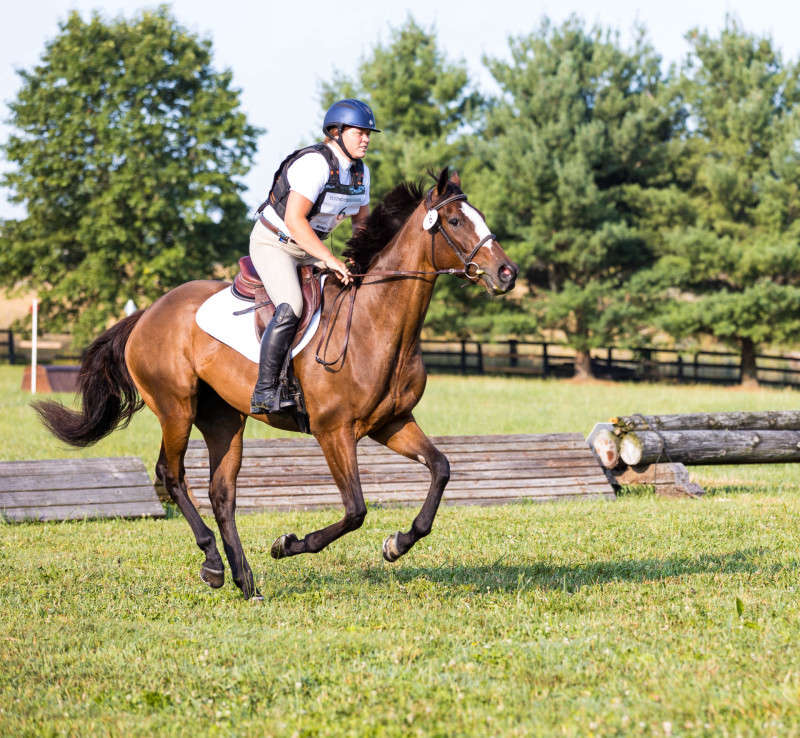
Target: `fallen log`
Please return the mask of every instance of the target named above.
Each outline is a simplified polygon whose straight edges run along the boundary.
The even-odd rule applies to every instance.
[[[761,412],[735,412],[645,415],[637,414],[612,418],[611,423],[618,434],[631,431],[654,430],[664,431],[675,430],[800,430],[800,411],[765,411]]]
[[[618,465],[620,460],[619,451],[619,436],[614,433],[613,426],[609,423],[597,423],[587,438],[587,442],[590,447],[603,467],[607,469],[612,469]]]
[[[800,431],[782,430],[681,430],[677,431],[637,431],[624,434],[620,442],[620,457],[624,463],[633,466],[666,461],[691,465],[714,464],[734,464],[792,462],[800,461]]]

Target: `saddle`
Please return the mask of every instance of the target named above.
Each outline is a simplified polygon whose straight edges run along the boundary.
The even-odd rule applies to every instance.
[[[249,256],[245,256],[239,259],[239,271],[233,280],[232,292],[241,299],[255,302],[255,328],[257,339],[260,341],[264,331],[275,312],[275,306],[270,300]],[[303,308],[293,342],[292,348],[300,341],[315,312],[319,308],[321,300],[320,278],[314,266],[302,266],[297,269],[303,298]]]

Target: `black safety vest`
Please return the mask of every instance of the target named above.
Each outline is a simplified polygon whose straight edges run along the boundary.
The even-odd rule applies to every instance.
[[[351,183],[347,185],[341,184],[339,176],[339,160],[327,144],[323,143],[318,143],[313,145],[296,150],[284,159],[276,170],[268,197],[261,205],[256,212],[261,213],[268,204],[273,208],[280,218],[284,219],[290,187],[288,180],[287,172],[292,163],[305,154],[312,152],[321,153],[325,158],[329,168],[329,178],[307,215],[308,221],[319,213],[326,196],[331,193],[353,196],[364,193],[364,166],[362,160],[355,160],[351,168]]]

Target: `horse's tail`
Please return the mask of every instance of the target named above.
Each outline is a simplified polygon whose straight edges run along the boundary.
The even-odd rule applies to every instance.
[[[126,342],[143,311],[140,310],[123,319],[98,337],[86,351],[80,367],[78,392],[81,396],[82,406],[80,411],[72,411],[56,401],[42,401],[31,403],[47,428],[59,439],[73,446],[84,447],[92,444],[106,436],[118,427],[125,427],[133,416],[143,405],[125,362],[124,353]]]

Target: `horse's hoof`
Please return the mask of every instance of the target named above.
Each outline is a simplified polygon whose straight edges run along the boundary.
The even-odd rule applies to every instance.
[[[224,570],[213,569],[203,564],[200,571],[200,578],[211,587],[216,589],[222,587],[224,583]]]
[[[397,560],[402,555],[398,548],[397,537],[400,533],[399,531],[387,537],[384,542],[382,549],[384,558],[387,562],[391,563]]]
[[[257,588],[251,598],[249,598],[251,602],[264,602],[264,597]]]
[[[273,542],[271,549],[271,556],[276,559],[280,559],[290,555],[288,548],[290,544],[298,540],[295,534],[287,534],[279,537]]]

